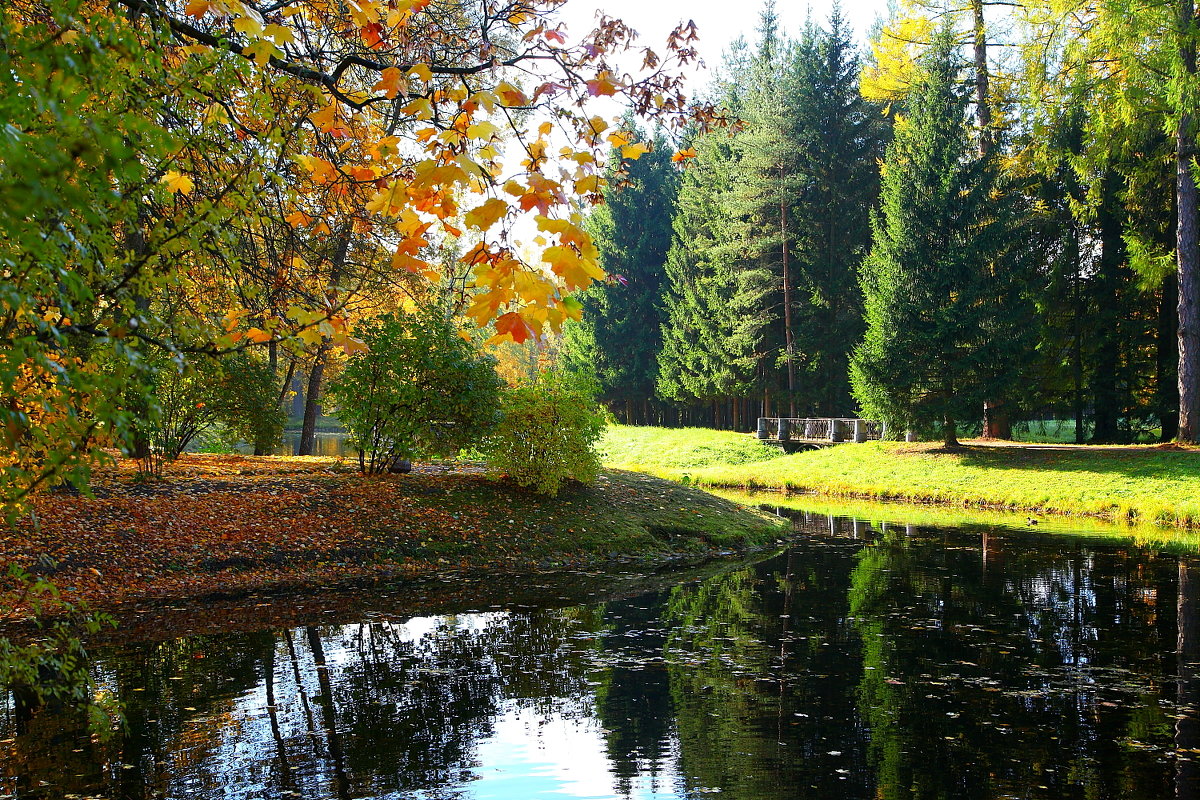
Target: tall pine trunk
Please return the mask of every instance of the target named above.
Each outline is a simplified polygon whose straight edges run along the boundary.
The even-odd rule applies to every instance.
[[[1200,247],[1198,243],[1198,212],[1197,189],[1191,170],[1196,154],[1196,141],[1193,113],[1181,108],[1176,133],[1177,201],[1177,219],[1176,234],[1178,277],[1178,381],[1180,398],[1178,436],[1182,442],[1200,443],[1200,310]],[[1184,81],[1195,81],[1197,60],[1192,28],[1196,24],[1194,0],[1180,0],[1178,10],[1180,57]]]
[[[796,417],[794,350],[794,338],[792,314],[791,284],[788,239],[788,225],[786,195],[783,190],[785,176],[783,166],[780,166],[780,217],[783,294],[787,375],[789,399],[789,415]]]
[[[986,158],[992,150],[993,141],[991,128],[992,119],[989,101],[990,79],[987,61],[987,43],[983,0],[971,0],[974,39],[973,43],[976,98],[976,113],[979,130],[979,148],[981,156]],[[983,434],[984,438],[1012,439],[1011,419],[1003,401],[999,399],[988,399],[983,404]],[[1000,265],[994,265],[994,269],[1000,269]]]

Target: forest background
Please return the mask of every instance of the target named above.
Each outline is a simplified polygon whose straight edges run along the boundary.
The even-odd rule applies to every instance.
[[[425,0],[255,3],[246,0],[21,2],[5,7],[0,101],[10,124],[1,145],[5,279],[0,305],[4,504],[16,509],[31,492],[65,479],[78,484],[113,445],[147,460],[164,451],[151,440],[170,428],[174,444],[215,423],[264,452],[275,445],[290,392],[304,397],[300,453],[311,452],[323,386],[356,349],[355,324],[383,313],[438,307],[476,346],[498,348],[501,373],[515,381],[556,359],[595,370],[605,400],[623,422],[748,428],[759,415],[875,416],[952,441],[960,430],[1007,438],[1015,423],[1045,415],[1072,419],[1076,440],[1197,439],[1200,416],[1195,178],[1196,12],[1193,2],[899,4],[861,52],[838,11],[787,36],[767,2],[754,43],[735,43],[704,97],[685,98],[680,72],[696,63],[694,26],[680,25],[659,51],[641,50],[628,26],[606,17],[577,41],[556,22],[557,2],[511,3]],[[611,97],[632,112],[622,123],[591,112],[589,103]],[[635,47],[640,68],[629,72],[612,60]]]

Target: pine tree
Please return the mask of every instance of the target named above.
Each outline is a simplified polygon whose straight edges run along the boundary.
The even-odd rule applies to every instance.
[[[680,178],[671,161],[671,148],[660,133],[652,142],[652,151],[638,159],[621,161],[615,154],[604,195],[605,203],[593,213],[588,226],[600,253],[601,264],[610,277],[607,283],[595,284],[583,293],[584,317],[565,331],[563,356],[568,364],[593,369],[599,382],[602,400],[628,424],[649,423],[658,417],[649,413],[655,401],[659,354],[662,348],[660,305],[665,264],[671,241],[671,222]],[[645,134],[634,129],[630,120],[630,131],[639,142],[645,139]]]
[[[858,284],[858,270],[870,244],[870,211],[878,201],[879,163],[889,125],[879,106],[863,99],[859,91],[860,62],[839,8],[835,6],[826,31],[810,25],[800,39],[792,69],[792,133],[790,145],[798,156],[793,177],[795,204],[791,212],[794,235],[796,349],[803,365],[802,401],[822,416],[845,416],[852,412],[854,404],[849,385],[849,357],[863,333],[862,294]]]
[[[939,431],[946,446],[956,446],[960,423],[977,419],[985,398],[1000,396],[1013,380],[1013,359],[997,331],[1011,315],[1000,309],[998,278],[989,267],[1007,250],[1013,249],[1012,216],[998,187],[994,163],[972,146],[967,123],[967,93],[959,77],[960,64],[948,31],[943,31],[923,59],[924,70],[910,100],[908,117],[898,126],[884,162],[880,211],[873,220],[873,247],[861,270],[867,323],[865,338],[852,357],[851,374],[854,391],[867,414],[884,419],[890,426]],[[1016,306],[1023,303],[1019,294],[1008,301]]]
[[[673,223],[674,235],[666,266],[667,281],[663,296],[663,347],[659,361],[658,390],[662,396],[681,404],[708,403],[748,395],[756,386],[761,355],[762,328],[769,320],[761,313],[761,286],[738,268],[736,260],[737,240],[731,235],[728,208],[737,165],[729,137],[720,132],[699,137],[693,144],[698,155],[683,177]]]

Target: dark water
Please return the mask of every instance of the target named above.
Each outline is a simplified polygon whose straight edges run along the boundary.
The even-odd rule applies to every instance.
[[[314,455],[332,457],[348,457],[355,456],[356,452],[349,442],[348,435],[344,433],[326,432],[317,432],[314,436]],[[283,435],[283,440],[273,454],[289,456],[296,454],[300,439],[300,432],[288,431]]]
[[[21,797],[208,798],[746,798],[1188,798],[1200,796],[1200,718],[1195,707],[1200,687],[1200,560],[1133,545],[992,529],[880,528],[822,517],[799,521],[807,538],[756,564],[605,595],[604,579],[567,577],[531,598],[496,607],[486,588],[448,586],[468,612],[405,617],[395,596],[357,597],[352,609],[334,604],[265,630],[254,630],[253,610],[176,609],[137,616],[121,641],[97,651],[96,674],[126,705],[125,733],[109,745],[94,744],[51,715],[35,716],[28,733],[17,735],[11,708],[0,709],[0,794]],[[175,637],[162,630],[190,613],[211,629],[225,616],[239,631]]]

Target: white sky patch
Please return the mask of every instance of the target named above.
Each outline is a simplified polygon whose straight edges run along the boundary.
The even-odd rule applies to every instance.
[[[613,765],[607,756],[604,736],[597,718],[567,719],[557,715],[546,716],[533,711],[512,708],[494,722],[494,735],[479,744],[477,754],[479,765],[474,771],[477,779],[466,785],[466,796],[474,800],[563,800],[567,798],[582,800],[665,800],[679,797],[674,788],[680,784],[674,765],[664,765],[657,776],[641,775],[634,779],[629,794],[617,794],[613,782]]]

